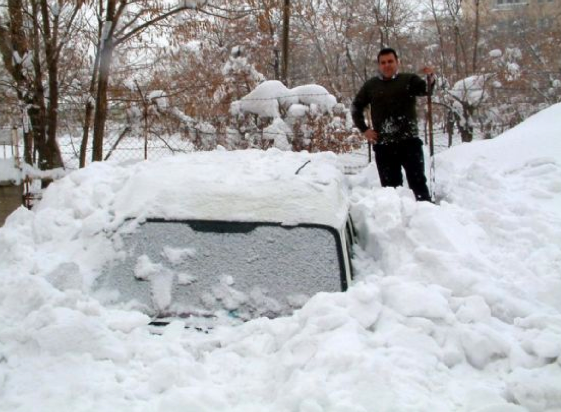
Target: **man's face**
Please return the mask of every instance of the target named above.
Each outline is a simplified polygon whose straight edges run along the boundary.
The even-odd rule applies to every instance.
[[[379,70],[382,74],[384,78],[392,78],[397,72],[399,63],[393,53],[386,54],[380,55],[378,62]]]

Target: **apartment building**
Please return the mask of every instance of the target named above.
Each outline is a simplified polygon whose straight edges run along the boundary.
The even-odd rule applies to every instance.
[[[479,3],[479,15],[482,22],[487,23],[494,23],[506,29],[511,28],[514,21],[524,21],[541,29],[552,28],[561,23],[561,0],[471,0],[463,2],[462,7],[465,16],[470,19],[474,19],[476,15],[476,8]]]

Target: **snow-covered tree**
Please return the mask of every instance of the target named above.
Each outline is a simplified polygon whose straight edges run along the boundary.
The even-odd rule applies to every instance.
[[[62,81],[69,71],[74,69],[73,60],[77,48],[70,47],[69,42],[78,32],[76,23],[84,8],[84,1],[60,0],[56,2],[47,0],[8,0],[6,8],[0,16],[0,52],[4,67],[10,76],[10,85],[16,92],[17,99],[22,110],[22,126],[24,134],[24,159],[26,163],[33,164],[33,151],[38,153],[37,165],[43,170],[61,167],[63,163],[57,139],[59,108]]]

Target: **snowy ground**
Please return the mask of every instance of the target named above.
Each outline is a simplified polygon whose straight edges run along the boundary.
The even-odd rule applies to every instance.
[[[494,140],[462,145],[438,155],[436,167],[438,205],[415,202],[410,190],[380,188],[373,165],[352,178],[351,210],[361,237],[354,261],[359,279],[347,293],[318,294],[292,316],[272,320],[261,318],[236,327],[223,327],[206,334],[184,329],[180,323],[171,323],[161,335],[150,333],[145,315],[107,309],[66,282],[62,290],[52,286],[64,273],[50,272],[51,260],[80,251],[75,248],[104,251],[102,244],[86,243],[95,236],[100,216],[92,211],[104,207],[104,190],[118,191],[120,186],[103,185],[93,205],[76,202],[77,208],[63,213],[43,211],[40,219],[20,208],[0,231],[0,411],[176,411],[367,412],[378,411],[561,412],[561,139],[561,105],[555,105]],[[94,267],[96,256],[90,253],[92,261],[79,262],[85,267]],[[88,213],[92,218],[82,221],[77,217]]]

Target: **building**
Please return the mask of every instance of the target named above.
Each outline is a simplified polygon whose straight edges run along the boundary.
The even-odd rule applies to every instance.
[[[481,22],[486,23],[495,23],[501,28],[507,30],[517,29],[513,23],[516,21],[529,23],[534,27],[540,29],[553,28],[557,25],[561,24],[561,0],[470,0],[462,3],[462,10],[465,16],[469,19],[475,19],[476,15],[477,5],[479,5],[479,14]]]

